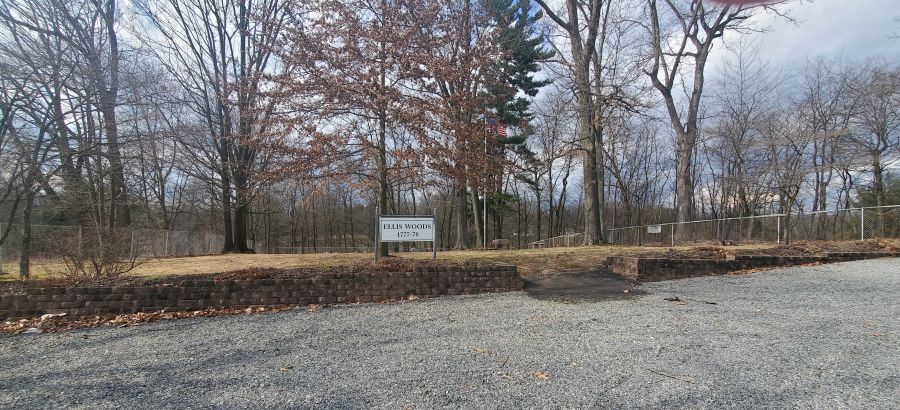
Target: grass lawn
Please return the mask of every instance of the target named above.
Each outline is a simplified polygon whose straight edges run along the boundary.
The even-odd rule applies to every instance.
[[[272,268],[279,269],[320,267],[326,270],[333,267],[372,261],[372,254],[351,253],[299,254],[231,254],[151,259],[144,262],[126,275],[153,277],[222,272],[253,268]],[[655,252],[665,252],[669,247],[603,246],[583,246],[579,247],[513,250],[477,250],[438,252],[438,260],[512,264],[516,265],[522,274],[591,270],[602,264],[608,256]],[[58,261],[36,260],[32,266],[32,276],[37,279],[55,276],[64,269]],[[0,281],[18,279],[18,264],[5,263]],[[431,252],[399,253],[400,257],[408,258],[431,259]],[[755,249],[769,247],[773,245],[744,245],[732,248],[739,249]],[[679,247],[675,249],[687,249],[690,247]]]

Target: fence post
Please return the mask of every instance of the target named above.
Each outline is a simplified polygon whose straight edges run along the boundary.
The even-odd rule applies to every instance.
[[[380,211],[379,206],[376,206],[375,209],[374,221],[373,226],[374,224],[373,253],[374,260],[376,263],[378,259],[378,255],[380,244],[380,240],[379,236],[380,232],[379,219],[379,213]]]
[[[134,228],[131,228],[130,247],[130,259],[134,259]]]
[[[860,240],[864,240],[865,238],[865,225],[864,214],[865,208],[860,207],[860,231],[861,229],[860,236]]]
[[[167,257],[168,253],[169,235],[170,231],[168,230],[166,230],[164,245],[164,253],[163,257]]]
[[[671,229],[671,246],[675,247],[675,225],[674,223],[670,225]]]
[[[776,239],[776,243],[779,244],[781,243],[781,216],[777,216],[776,218],[777,224],[776,235],[777,235]]]

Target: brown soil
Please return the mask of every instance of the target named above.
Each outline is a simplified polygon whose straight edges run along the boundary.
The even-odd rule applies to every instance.
[[[564,302],[593,302],[614,299],[623,299],[646,294],[643,290],[636,288],[635,284],[621,276],[607,271],[596,271],[592,272],[572,273],[561,273],[550,276],[544,275],[533,275],[525,276],[525,290],[532,298]]]
[[[698,246],[700,247],[688,248],[670,248],[664,253],[645,253],[634,255],[638,257],[676,259],[680,260],[691,259],[721,260],[726,258],[726,248],[722,247],[704,246]]]
[[[787,256],[822,256],[828,252],[896,252],[900,251],[900,241],[891,239],[872,239],[874,240],[856,241],[797,241],[789,245],[783,245],[765,249],[754,249],[742,250],[739,254],[758,255]]]
[[[783,256],[823,256],[829,252],[900,252],[900,240],[892,239],[874,239],[863,241],[797,241],[789,245],[762,247],[747,247],[733,248],[726,246],[699,246],[688,248],[670,248],[664,253],[646,252],[633,255],[639,257],[677,259],[681,260],[688,259],[725,260],[728,254],[748,255]]]

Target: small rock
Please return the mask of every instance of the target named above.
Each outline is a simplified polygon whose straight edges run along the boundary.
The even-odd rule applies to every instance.
[[[40,317],[40,320],[43,321],[54,318],[66,316],[68,314],[66,313],[59,313],[57,314],[45,314]]]
[[[30,327],[32,328],[28,328],[22,331],[21,334],[39,334],[43,333],[43,330],[38,328]]]

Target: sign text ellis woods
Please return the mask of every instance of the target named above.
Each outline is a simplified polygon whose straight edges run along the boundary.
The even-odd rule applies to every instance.
[[[380,241],[385,242],[434,241],[435,236],[435,226],[433,217],[401,217],[381,216],[379,219]]]

